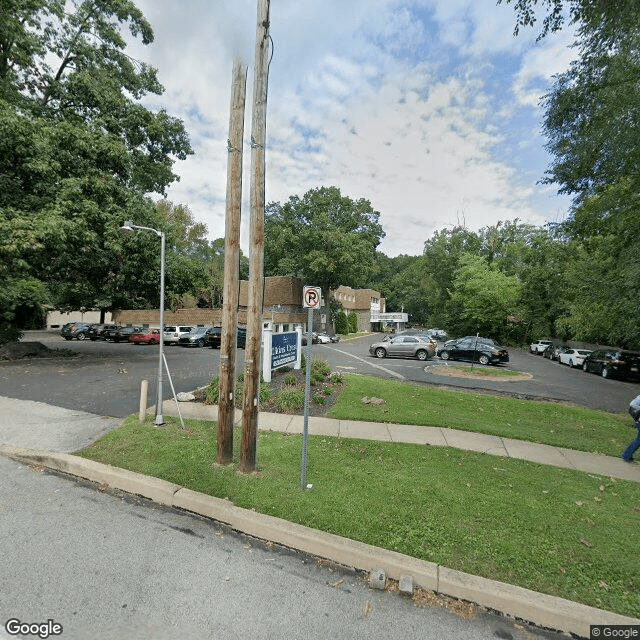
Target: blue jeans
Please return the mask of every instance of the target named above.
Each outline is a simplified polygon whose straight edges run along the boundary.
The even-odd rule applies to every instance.
[[[640,422],[636,422],[635,426],[637,429],[637,433],[636,437],[625,450],[622,454],[622,459],[629,461],[633,460],[633,455],[638,448],[640,448]]]

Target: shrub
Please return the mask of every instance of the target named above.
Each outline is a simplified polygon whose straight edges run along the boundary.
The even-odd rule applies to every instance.
[[[296,384],[296,376],[293,374],[287,374],[284,378],[284,384],[287,385],[291,386]]]
[[[357,316],[355,312],[351,311],[348,315],[347,320],[348,318],[348,322],[349,332],[354,333],[356,333],[358,329],[357,320]]]
[[[219,377],[217,376],[211,380],[205,391],[205,404],[218,404],[219,398]]]
[[[342,384],[344,380],[342,374],[338,373],[333,373],[330,378],[330,382],[333,384]]]
[[[336,333],[345,335],[349,333],[349,326],[347,317],[344,311],[340,310],[336,317],[335,325],[336,329]]]
[[[316,375],[320,375],[324,378],[331,373],[331,369],[327,362],[319,359],[315,359],[312,364],[312,374]]]
[[[297,389],[283,389],[276,395],[275,404],[280,411],[286,411],[299,409],[304,407],[304,389],[295,388]]]
[[[317,392],[313,394],[312,399],[315,404],[319,404],[321,405],[325,403],[325,396],[321,393]]]
[[[323,390],[323,392],[325,396],[329,396],[332,394],[332,390],[328,387],[324,387]]]

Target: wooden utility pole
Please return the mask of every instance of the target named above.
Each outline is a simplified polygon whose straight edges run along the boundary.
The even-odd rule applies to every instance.
[[[247,316],[247,338],[245,352],[245,370],[243,394],[242,431],[240,470],[244,472],[253,472],[256,468],[256,459],[259,403],[261,346],[264,269],[265,160],[267,88],[270,46],[269,29],[269,0],[258,0],[258,7],[254,77],[251,146],[250,225],[250,262]]]
[[[235,407],[236,338],[238,314],[241,205],[242,190],[243,142],[247,68],[240,60],[236,59],[233,66],[228,149],[224,268],[223,308],[221,339],[218,415],[217,452],[217,464],[227,464],[233,461],[233,431]]]

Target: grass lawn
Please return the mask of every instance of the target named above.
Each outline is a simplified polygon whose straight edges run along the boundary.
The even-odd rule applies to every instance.
[[[270,432],[259,433],[257,474],[239,474],[237,464],[216,468],[216,423],[187,421],[188,431],[182,430],[178,421],[170,418],[164,428],[156,428],[151,418],[142,424],[132,415],[117,429],[77,455],[164,479],[206,494],[229,499],[236,505],[475,574],[631,616],[640,613],[640,557],[638,553],[638,532],[640,528],[640,485],[517,460],[445,448],[313,436],[309,438],[307,480],[314,484],[314,491],[299,491],[302,437]],[[236,430],[235,452],[239,451],[240,429]]]
[[[488,377],[501,378],[518,377],[523,375],[522,372],[508,369],[493,368],[475,367],[471,365],[454,365],[449,367],[451,369],[471,374],[478,377]]]
[[[578,407],[572,407],[550,402],[521,400],[466,392],[444,390],[378,378],[346,374],[344,389],[329,413],[331,417],[351,420],[445,427],[541,443],[584,451],[619,456],[635,435],[630,415],[619,415]],[[362,404],[361,399],[365,396],[373,396],[386,400],[384,405]]]

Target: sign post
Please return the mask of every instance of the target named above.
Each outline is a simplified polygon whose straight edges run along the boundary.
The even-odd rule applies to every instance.
[[[306,360],[305,383],[304,413],[302,454],[301,467],[301,478],[300,485],[302,491],[312,488],[306,481],[307,463],[309,406],[310,398],[312,357],[313,309],[320,307],[321,297],[321,288],[308,286],[304,286],[303,291],[303,308],[307,308],[307,343],[305,356]]]

